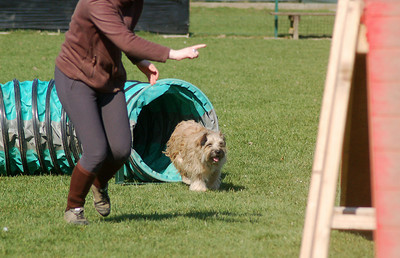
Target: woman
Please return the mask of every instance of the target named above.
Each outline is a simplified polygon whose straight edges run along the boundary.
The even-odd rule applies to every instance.
[[[123,90],[126,79],[126,73],[121,61],[122,51],[148,78],[151,85],[155,84],[159,75],[157,68],[148,60],[160,62],[164,62],[168,59],[179,60],[198,57],[198,49],[207,46],[202,44],[178,50],[174,50],[148,41],[136,36],[133,30],[140,16],[143,5],[143,0],[79,0],[71,20],[69,31],[65,35],[65,41],[56,60],[55,77],[56,88],[60,100],[75,128],[77,135],[83,147],[83,154],[73,170],[64,218],[68,223],[77,224],[89,224],[84,215],[85,199],[91,187],[94,198],[94,204],[97,211],[103,216],[109,216],[111,206],[107,190],[108,182],[122,166],[131,153],[131,135],[125,97]]]

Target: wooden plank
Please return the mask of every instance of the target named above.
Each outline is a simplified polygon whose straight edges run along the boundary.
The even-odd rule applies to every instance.
[[[362,54],[367,54],[369,49],[369,45],[367,39],[367,35],[366,37],[367,31],[366,27],[363,23],[362,25],[361,23],[358,38],[357,49],[357,53]]]
[[[376,230],[376,217],[374,208],[360,207],[336,207],[334,210],[334,216],[332,222],[332,226],[331,224],[332,229],[347,230]]]
[[[320,116],[319,122],[318,135],[315,152],[308,198],[300,253],[300,257],[305,258],[310,258],[314,245],[317,214],[319,210],[319,195],[322,185],[322,174],[324,161],[326,157],[325,153],[327,138],[329,130],[329,124],[330,112],[333,107],[333,96],[336,83],[336,76],[338,68],[339,56],[342,46],[341,42],[344,31],[347,6],[349,0],[339,0],[336,14],[333,35],[327,72]]]
[[[362,10],[362,2],[359,0],[341,0],[339,4],[334,29],[333,39],[325,89],[319,127],[317,143],[313,167],[307,210],[300,257],[327,257],[328,252],[331,226],[338,175],[341,153],[343,142],[346,119],[356,47],[359,24]]]
[[[326,159],[324,164],[322,184],[320,193],[319,216],[317,216],[314,246],[312,257],[327,257],[328,255],[331,228],[338,178],[344,136],[353,71],[356,49],[358,31],[362,9],[360,1],[349,1],[346,18],[346,27],[343,36],[342,42],[343,46],[340,53],[339,67],[334,95],[334,106],[331,110],[330,125],[327,142],[327,147],[325,151]]]

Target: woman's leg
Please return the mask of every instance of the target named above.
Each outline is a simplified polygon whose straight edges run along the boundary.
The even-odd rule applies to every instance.
[[[106,189],[107,183],[121,167],[129,156],[131,149],[131,137],[130,126],[127,112],[125,96],[124,92],[110,93],[98,93],[88,86],[81,82],[72,80],[67,77],[56,68],[55,75],[57,92],[60,100],[70,119],[74,125],[75,130],[83,148],[83,153],[79,162],[75,168],[71,179],[71,183],[67,206],[67,210],[72,208],[83,207],[88,190],[87,186],[89,186],[93,183],[96,187],[92,188],[95,198],[95,207],[101,215],[106,216],[109,214],[110,208],[109,198]],[[96,174],[96,177],[84,176],[80,171]]]
[[[116,93],[106,94],[102,94],[99,97],[99,105],[104,128],[109,148],[109,151],[106,159],[98,171],[94,184],[97,188],[102,189],[106,187],[108,182],[123,165],[130,155],[131,149],[131,133],[124,91],[120,91]]]
[[[55,82],[57,93],[62,105],[74,127],[78,138],[82,145],[83,152],[79,162],[82,167],[89,172],[96,173],[106,158],[108,151],[108,146],[107,139],[103,127],[103,123],[98,104],[98,93],[82,82],[70,79],[57,69],[56,68],[55,77]]]
[[[109,148],[108,154],[106,159],[96,174],[96,178],[93,183],[92,189],[94,200],[94,205],[99,214],[103,216],[109,216],[111,209],[111,204],[107,188],[108,182],[121,167],[130,155],[131,147],[131,135],[129,121],[127,112],[125,96],[124,92],[120,91],[120,92],[109,94],[101,94],[99,97],[99,105],[101,114]]]
[[[96,92],[88,86],[81,82],[72,80],[67,77],[60,71],[56,67],[55,76],[55,81],[58,96],[63,106],[74,126],[75,130],[83,148],[83,153],[80,160],[75,168],[71,177],[71,182],[67,205],[67,210],[84,206],[86,195],[95,178],[95,174],[101,167],[107,156],[108,148],[107,139],[104,132],[102,121],[99,111]]]
[[[88,222],[84,216],[84,210],[83,208],[85,201],[86,196],[90,188],[95,177],[95,174],[88,171],[82,168],[78,162],[73,171],[72,176],[71,174],[70,189],[68,195],[67,202],[67,206],[65,211],[64,218],[67,222],[75,224],[88,224]]]

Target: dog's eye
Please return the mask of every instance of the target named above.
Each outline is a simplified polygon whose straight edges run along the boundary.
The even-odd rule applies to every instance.
[[[212,145],[212,143],[208,143],[207,142],[206,147],[211,147]]]

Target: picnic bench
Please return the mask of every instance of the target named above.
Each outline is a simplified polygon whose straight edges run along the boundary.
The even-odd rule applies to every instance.
[[[334,12],[270,12],[271,15],[280,16],[288,16],[288,17],[290,21],[290,26],[289,33],[292,34],[294,40],[299,38],[299,28],[300,16],[334,16],[337,14]],[[277,29],[277,28],[278,27],[274,28]]]

